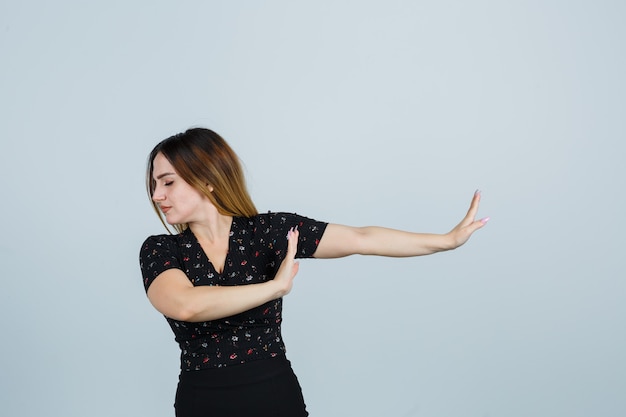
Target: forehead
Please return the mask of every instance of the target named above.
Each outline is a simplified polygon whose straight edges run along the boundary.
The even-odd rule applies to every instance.
[[[166,157],[162,153],[158,153],[153,161],[153,179],[157,179],[164,176],[169,175],[175,175],[176,173],[175,169]]]

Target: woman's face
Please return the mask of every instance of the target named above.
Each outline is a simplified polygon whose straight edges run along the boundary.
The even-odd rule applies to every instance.
[[[155,185],[152,200],[157,204],[164,215],[167,222],[171,225],[201,221],[207,208],[213,206],[207,197],[199,192],[180,177],[178,175],[172,165],[163,154],[158,153],[153,162],[153,178]]]

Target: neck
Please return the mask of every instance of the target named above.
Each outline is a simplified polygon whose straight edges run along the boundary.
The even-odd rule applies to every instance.
[[[228,216],[217,213],[214,215],[201,222],[190,223],[189,227],[198,240],[207,243],[214,243],[228,236],[230,232],[233,216]]]

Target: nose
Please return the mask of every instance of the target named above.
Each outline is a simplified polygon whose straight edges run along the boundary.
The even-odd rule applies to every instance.
[[[153,192],[152,196],[152,200],[155,202],[161,202],[165,200],[165,196],[163,190],[162,192],[162,188],[158,186],[156,186]]]

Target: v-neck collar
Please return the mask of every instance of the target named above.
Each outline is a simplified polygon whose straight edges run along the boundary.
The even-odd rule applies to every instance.
[[[233,230],[235,223],[236,219],[233,215],[229,231],[227,252],[224,261],[223,269],[220,273],[217,269],[202,247],[196,236],[193,232],[189,226],[183,233],[186,234],[190,241],[190,243],[196,246],[196,249],[203,259],[203,260],[207,262],[213,272],[220,278],[224,276],[229,265],[230,257],[233,248],[234,240],[234,230]]]

